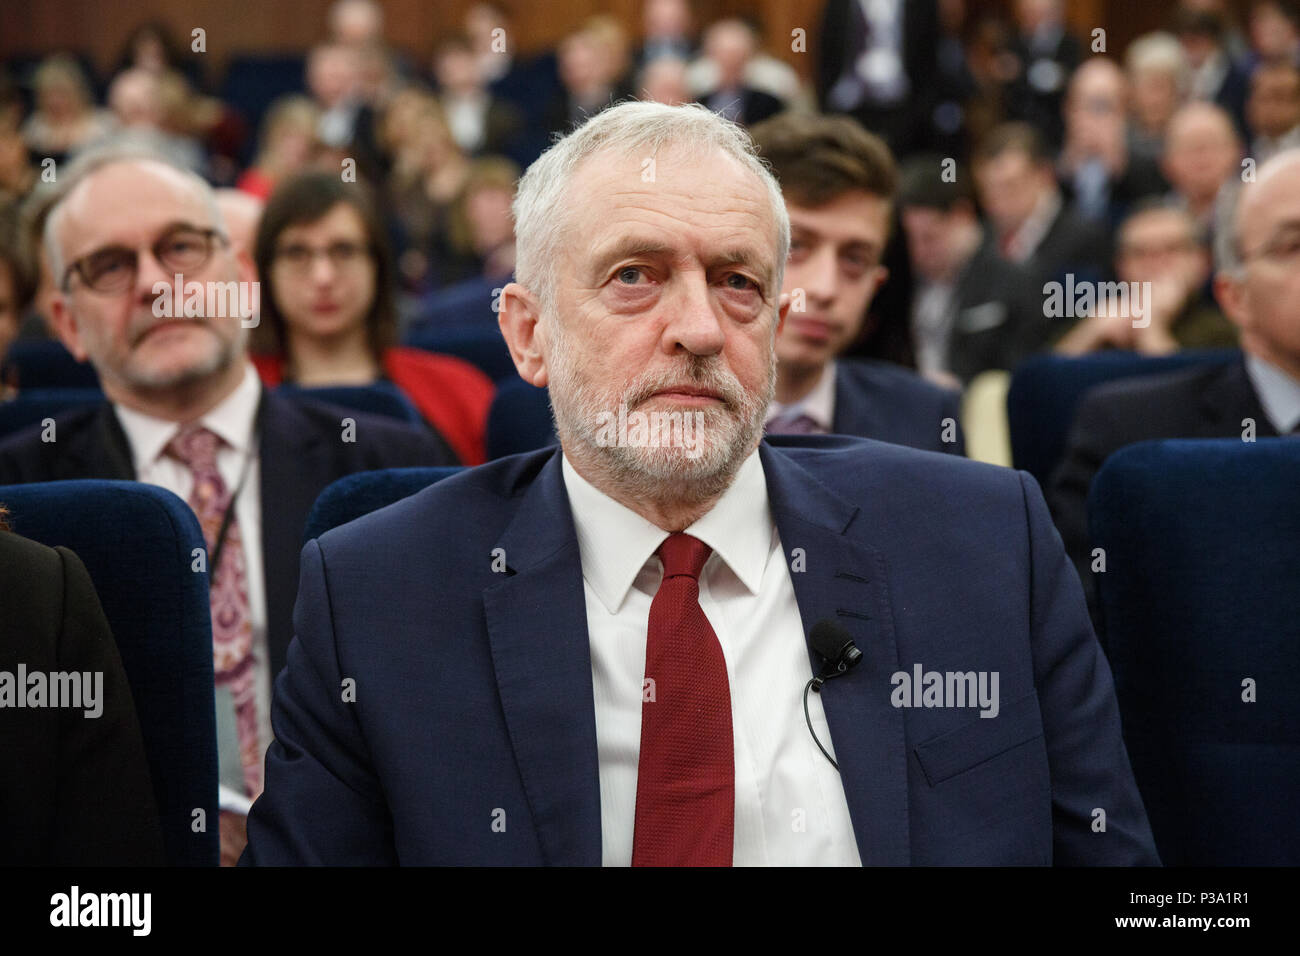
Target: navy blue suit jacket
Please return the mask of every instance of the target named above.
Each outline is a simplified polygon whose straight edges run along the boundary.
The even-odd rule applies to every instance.
[[[288,665],[277,680],[265,792],[251,810],[246,864],[600,864],[601,828],[592,674],[579,549],[556,447],[477,466],[307,543]],[[821,694],[861,857],[867,864],[1157,864],[1157,856],[1121,736],[1111,674],[1090,626],[1077,576],[1066,558],[1036,483],[1025,474],[959,458],[841,436],[780,436],[759,445],[772,511],[786,554],[802,548],[807,569],[790,574],[804,625],[833,616],[852,634],[865,659]],[[984,719],[973,709],[903,709],[891,705],[892,674],[919,663],[927,670],[1000,672],[1000,713]],[[772,692],[798,694],[820,662],[810,650],[809,667]],[[497,547],[507,568],[492,570]]]
[[[904,367],[877,360],[841,359],[836,362],[835,404],[832,429],[834,433],[874,439],[929,450],[965,455],[964,437],[960,428],[960,394],[932,383]],[[952,442],[942,441],[950,418]]]

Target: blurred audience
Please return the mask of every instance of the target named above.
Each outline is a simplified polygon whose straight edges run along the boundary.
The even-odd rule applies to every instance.
[[[108,138],[116,128],[111,113],[95,106],[89,83],[77,61],[70,56],[57,54],[45,59],[37,69],[32,80],[35,97],[35,108],[22,127],[23,138],[33,156],[61,162],[82,147]]]
[[[976,149],[973,171],[980,201],[988,217],[998,252],[1003,258],[1022,267],[1036,285],[1057,280],[1068,273],[1083,279],[1097,280],[1105,270],[1108,257],[1108,236],[1103,227],[1088,221],[1066,202],[1056,180],[1052,156],[1040,134],[1026,123],[1008,123],[992,131]]]
[[[1142,316],[1132,311],[1101,311],[1082,319],[1055,344],[1057,353],[1080,355],[1108,348],[1130,350],[1149,355],[1165,355],[1183,348],[1233,348],[1237,341],[1236,330],[1203,292],[1211,273],[1210,249],[1205,230],[1186,207],[1159,199],[1148,199],[1128,216],[1117,232],[1115,274],[1118,281],[1131,284],[1150,283],[1150,296],[1141,306]]]
[[[1247,105],[1247,123],[1251,136],[1249,153],[1257,163],[1263,163],[1277,153],[1300,145],[1300,66],[1292,59],[1276,59],[1262,62],[1256,68],[1251,79],[1251,90]]]
[[[917,368],[927,379],[958,388],[982,372],[995,369],[1010,370],[1042,346],[1051,331],[1042,312],[1042,292],[1023,269],[1001,257],[978,216],[968,170],[954,168],[950,177],[943,174],[943,158],[937,155],[913,157],[902,169],[898,203],[912,271],[913,285],[909,322]]]
[[[1124,73],[1116,63],[1103,55],[1085,60],[1075,72],[1070,82],[1064,107],[1065,125],[1064,143],[1057,164],[1058,175],[1064,188],[1064,194],[1081,216],[1111,228],[1121,219],[1130,205],[1139,198],[1163,191],[1165,185],[1154,160],[1130,150],[1127,119],[1127,83]]]
[[[1130,44],[1125,55],[1125,67],[1129,90],[1130,121],[1129,142],[1133,154],[1155,162],[1162,153],[1165,134],[1173,114],[1186,97],[1189,81],[1189,69],[1182,45],[1172,33],[1156,32],[1143,35]]]
[[[453,34],[442,40],[434,51],[433,70],[437,84],[439,101],[451,133],[458,147],[469,156],[503,152],[510,149],[522,131],[523,121],[517,110],[508,103],[493,96],[488,90],[469,39],[463,35]]]
[[[279,183],[305,169],[317,156],[320,146],[318,135],[321,119],[319,107],[307,96],[292,95],[275,100],[263,120],[259,137],[259,151],[249,167],[238,180],[237,188],[259,199],[266,200]]]
[[[783,106],[780,100],[770,94],[747,85],[746,75],[747,67],[756,51],[755,38],[751,28],[740,20],[722,20],[709,27],[704,36],[704,54],[713,66],[714,85],[700,96],[700,100],[712,110],[741,125],[752,125],[780,112]]]
[[[1209,103],[1192,103],[1179,109],[1170,122],[1161,164],[1162,172],[1172,188],[1174,199],[1185,206],[1202,226],[1212,232],[1215,226],[1216,201],[1223,184],[1239,177],[1243,155],[1242,143],[1228,113],[1219,107]]]

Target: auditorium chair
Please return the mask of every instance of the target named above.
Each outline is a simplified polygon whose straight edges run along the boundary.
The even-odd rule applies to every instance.
[[[97,372],[89,363],[78,362],[62,344],[55,340],[19,340],[11,345],[4,360],[4,370],[0,378],[21,390],[57,388],[62,389],[98,389],[100,385]]]
[[[186,503],[165,489],[138,482],[83,480],[0,486],[0,500],[9,509],[12,531],[49,546],[67,546],[82,560],[92,580],[118,648],[134,700],[159,811],[167,864],[175,866],[215,866],[219,860],[218,779],[212,644],[207,571],[193,571],[196,552],[205,547],[198,521]],[[203,810],[205,829],[195,833],[196,810]]]
[[[1104,550],[1105,572],[1099,573],[1100,623],[1115,681],[1128,750],[1162,860],[1167,866],[1300,865],[1300,831],[1295,822],[1300,789],[1300,502],[1300,439],[1276,438],[1247,443],[1237,439],[1148,441],[1124,448],[1109,458],[1094,480],[1088,505],[1093,543]]]
[[[97,389],[73,388],[39,388],[25,390],[9,401],[0,402],[0,438],[40,423],[49,417],[55,421],[57,434],[57,423],[64,414],[104,401],[104,394]]]
[[[1046,354],[1030,358],[1015,369],[1007,395],[1007,414],[1014,467],[1028,471],[1044,488],[1063,455],[1078,403],[1089,389],[1104,382],[1135,376],[1169,372],[1196,364],[1227,363],[1241,355],[1235,350],[1190,350],[1166,356],[1151,357],[1125,351],[1109,351],[1081,357],[1069,357]]]
[[[304,543],[318,537],[331,529],[414,494],[433,484],[462,470],[459,466],[400,468],[355,473],[337,480],[326,487],[317,498],[308,516],[304,537]]]
[[[547,389],[534,386],[520,378],[502,383],[498,388],[489,412],[486,437],[487,453],[489,459],[538,449],[558,442],[553,423]]]
[[[428,327],[414,327],[407,333],[405,344],[426,351],[456,356],[473,364],[498,384],[517,377],[517,371],[498,326],[474,326],[434,328]]]
[[[413,404],[399,388],[389,382],[377,382],[372,385],[301,387],[288,382],[277,387],[280,393],[292,397],[299,397],[336,405],[346,409],[380,415],[416,425],[424,425],[425,421]]]

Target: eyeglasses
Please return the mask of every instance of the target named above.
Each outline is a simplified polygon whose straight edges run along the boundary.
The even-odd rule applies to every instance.
[[[119,293],[133,286],[138,273],[139,250],[116,245],[102,248],[79,259],[68,267],[62,279],[61,287],[64,292],[69,291],[71,277],[75,273],[88,288],[98,293],[109,294]],[[182,274],[199,270],[209,262],[215,245],[228,245],[228,239],[217,230],[180,226],[167,231],[150,248],[152,255],[164,267],[174,273]]]
[[[356,268],[371,254],[371,245],[364,243],[345,241],[338,241],[322,249],[315,249],[302,244],[293,244],[277,249],[276,260],[293,273],[304,275],[309,272],[318,254],[326,256],[336,271]]]
[[[1284,265],[1294,265],[1300,262],[1300,231],[1289,229],[1266,243],[1251,253],[1242,256],[1243,263],[1262,257]]]

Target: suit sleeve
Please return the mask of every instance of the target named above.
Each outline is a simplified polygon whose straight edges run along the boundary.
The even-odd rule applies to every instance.
[[[1118,704],[1108,663],[1093,632],[1080,589],[1036,483],[1023,471],[1020,476],[1028,517],[1031,570],[1031,652],[1051,775],[1054,861],[1058,865],[1159,865],[1159,860],[1122,736]]]
[[[316,539],[302,549],[300,584],[294,612],[294,637],[288,649],[287,662],[276,681],[272,710],[273,741],[266,756],[264,792],[252,806],[248,821],[249,843],[240,865],[396,865],[391,818],[352,703],[344,700],[344,678],[339,667],[325,559]]]
[[[155,797],[134,704],[117,648],[90,578],[78,556],[65,548],[57,548],[63,576],[63,603],[57,655],[58,671],[102,674],[101,713],[88,718],[85,708],[66,708],[60,715],[56,826],[50,864],[68,866],[157,866],[165,863]]]
[[[962,457],[966,455],[964,432],[961,425],[962,418],[961,411],[961,392],[954,390],[946,390],[940,404],[941,420],[950,418],[956,423],[955,436],[955,442],[944,444],[941,450]]]

